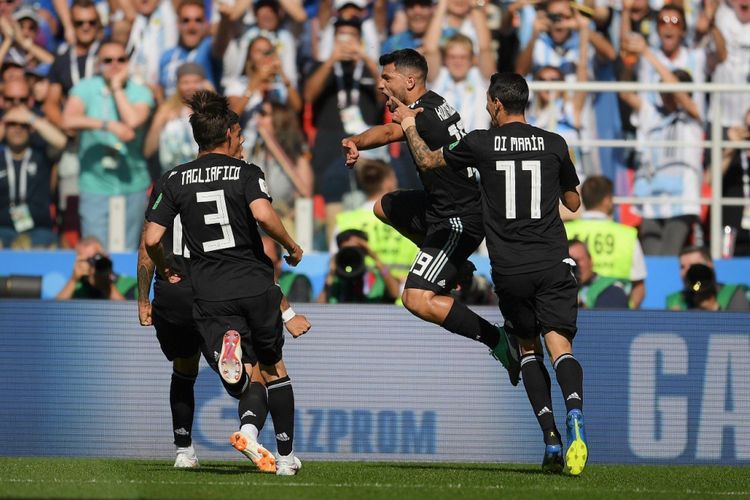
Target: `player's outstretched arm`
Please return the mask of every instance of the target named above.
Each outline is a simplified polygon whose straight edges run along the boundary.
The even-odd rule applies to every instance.
[[[288,301],[286,296],[282,296],[280,307],[284,324],[287,331],[295,338],[296,338],[308,332],[311,327],[310,323],[305,316],[295,313]]]
[[[138,301],[139,321],[142,326],[152,326],[151,305],[149,295],[155,267],[153,262],[146,251],[145,242],[145,235],[147,223],[144,223],[138,254],[137,273]]]
[[[404,139],[404,134],[400,126],[396,123],[389,123],[387,124],[375,126],[360,134],[346,138],[342,140],[342,147],[346,160],[347,167],[352,167],[359,158],[359,150],[366,150],[386,145]]]
[[[302,248],[296,243],[288,233],[282,222],[273,208],[269,200],[264,198],[258,198],[250,203],[249,207],[253,216],[264,231],[273,239],[284,247],[290,254],[283,257],[289,265],[295,266],[300,262],[303,252]]]

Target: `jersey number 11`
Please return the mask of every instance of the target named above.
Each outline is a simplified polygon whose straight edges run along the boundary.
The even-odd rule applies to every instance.
[[[496,163],[496,170],[505,173],[505,187],[506,219],[516,219],[516,162],[513,160],[498,160]],[[523,160],[521,163],[521,170],[530,172],[531,178],[530,214],[532,219],[541,219],[541,164],[539,160]]]

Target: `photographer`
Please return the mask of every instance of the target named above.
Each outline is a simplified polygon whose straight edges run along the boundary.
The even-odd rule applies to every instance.
[[[318,298],[317,303],[393,303],[400,294],[400,288],[399,281],[395,278],[368,244],[368,235],[362,231],[354,229],[349,229],[338,234],[336,238],[339,252],[331,258],[329,269],[324,288]],[[368,267],[366,260],[367,256],[374,261],[374,268]]]
[[[71,277],[55,298],[59,300],[84,299],[126,300],[124,296],[117,288],[117,279],[112,270],[112,262],[105,254],[101,244],[96,238],[90,237],[81,240],[76,248],[76,257]]]
[[[730,300],[734,293],[732,287],[722,286],[717,283],[716,276],[713,268],[707,265],[698,263],[690,266],[687,271],[685,279],[687,287],[685,291],[687,306],[688,309],[708,311],[743,310],[750,310],[750,307],[740,308],[730,307]]]
[[[628,294],[631,286],[629,281],[619,279],[603,277],[594,272],[592,258],[585,243],[579,240],[574,239],[568,241],[569,255],[576,265],[572,267],[579,288],[578,297],[578,304],[580,308],[590,309],[595,308],[628,309]]]

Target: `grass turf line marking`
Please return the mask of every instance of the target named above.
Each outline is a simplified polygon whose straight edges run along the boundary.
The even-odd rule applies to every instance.
[[[207,485],[211,486],[296,487],[366,488],[401,489],[437,489],[444,488],[453,489],[521,491],[528,490],[551,490],[565,492],[602,492],[625,493],[707,495],[724,496],[742,496],[749,495],[750,491],[739,491],[715,492],[688,490],[655,490],[640,488],[629,489],[621,488],[598,488],[586,487],[574,488],[555,485],[528,485],[516,487],[511,487],[503,485],[467,485],[460,483],[436,484],[400,484],[378,483],[316,483],[258,482],[236,481],[232,482],[218,481],[184,481],[124,480],[99,480],[47,479],[43,480],[35,479],[0,479],[0,483],[53,483],[84,484],[129,484],[152,485],[177,485],[194,486]]]

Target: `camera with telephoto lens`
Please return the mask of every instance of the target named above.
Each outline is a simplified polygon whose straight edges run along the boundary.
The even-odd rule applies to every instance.
[[[111,260],[105,255],[98,253],[92,257],[88,259],[89,264],[92,266],[96,274],[108,274],[112,273],[113,266]]]
[[[365,250],[358,246],[343,246],[350,238],[357,237],[365,241],[369,240],[367,234],[363,231],[355,229],[349,229],[339,233],[336,237],[337,244],[340,250],[334,257],[336,275],[345,280],[349,280],[358,278],[365,274],[366,268],[365,260],[366,254]]]

